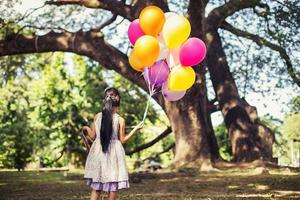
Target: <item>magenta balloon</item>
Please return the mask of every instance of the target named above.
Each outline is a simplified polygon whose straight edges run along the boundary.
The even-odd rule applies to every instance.
[[[135,19],[135,20],[131,22],[128,28],[128,37],[131,44],[134,45],[137,39],[142,36],[145,35],[141,28],[139,23],[139,19]]]
[[[168,65],[162,60],[160,60],[156,62],[150,67],[145,67],[144,70],[144,77],[147,83],[156,87],[160,87],[168,78],[169,73],[169,69]]]
[[[186,66],[193,66],[198,64],[205,58],[206,54],[206,48],[205,43],[201,40],[197,38],[189,38],[181,47],[179,55],[181,65]]]
[[[162,88],[162,93],[166,100],[171,101],[176,101],[180,99],[185,95],[186,91],[177,91],[179,92],[175,91],[177,92],[173,91],[170,91],[168,88],[168,81],[167,81],[163,83]]]

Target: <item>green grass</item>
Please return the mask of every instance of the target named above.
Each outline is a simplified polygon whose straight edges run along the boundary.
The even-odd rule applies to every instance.
[[[270,174],[256,174],[255,170],[228,170],[226,171],[195,174],[187,173],[172,173],[150,174],[131,175],[131,179],[141,180],[140,183],[131,183],[130,189],[126,190],[121,190],[118,194],[118,199],[126,199],[130,200],[141,199],[184,199],[188,200],[193,199],[290,199],[300,199],[300,174],[284,170],[269,170]],[[74,200],[89,199],[89,195],[90,191],[83,177],[82,173],[77,172],[0,172],[0,199],[6,200],[10,199],[29,200],[44,199],[42,200],[62,199],[66,200],[70,199]],[[103,193],[102,197],[107,195]]]

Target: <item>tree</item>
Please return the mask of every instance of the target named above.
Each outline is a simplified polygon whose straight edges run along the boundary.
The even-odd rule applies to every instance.
[[[214,129],[218,143],[220,155],[223,159],[228,161],[232,160],[232,154],[231,149],[230,142],[227,141],[230,141],[225,124],[223,123],[219,125]]]
[[[19,171],[24,169],[27,163],[31,162],[31,156],[33,152],[33,145],[34,143],[32,139],[34,133],[28,122],[29,118],[26,112],[28,105],[28,97],[25,91],[26,91],[27,86],[20,82],[16,84],[10,81],[9,82],[7,87],[0,90],[1,94],[1,101],[0,108],[1,106],[0,118],[1,122],[0,129],[0,140],[1,144],[0,150],[1,154],[0,165],[2,167],[15,168]]]
[[[183,3],[187,10],[187,14],[192,26],[191,35],[205,39],[208,50],[207,57],[204,65],[196,70],[197,78],[196,82],[183,99],[177,102],[166,102],[161,95],[155,95],[155,99],[161,106],[169,118],[172,129],[175,134],[176,146],[174,165],[176,167],[187,164],[199,166],[210,166],[211,162],[219,159],[218,148],[211,123],[210,114],[217,109],[221,110],[230,137],[234,161],[250,161],[258,159],[271,160],[272,154],[273,135],[269,129],[259,121],[255,107],[250,105],[240,97],[238,88],[229,67],[219,31],[224,30],[253,41],[260,46],[266,46],[279,53],[284,61],[293,80],[299,85],[299,77],[292,65],[289,57],[284,48],[260,36],[236,28],[226,20],[232,16],[237,15],[243,11],[251,9],[260,15],[271,7],[269,1],[265,2],[258,0],[247,0],[214,1],[190,0],[187,4]],[[57,5],[60,9],[67,5],[79,5],[79,8],[85,7],[106,10],[112,13],[111,18],[99,25],[95,25],[87,31],[81,31],[70,32],[58,27],[50,28],[61,32],[51,31],[41,36],[16,33],[6,35],[0,42],[0,56],[17,54],[56,51],[66,51],[87,56],[97,61],[106,68],[115,71],[145,90],[146,86],[143,81],[129,65],[126,54],[107,42],[103,29],[116,21],[117,16],[131,21],[138,17],[139,12],[147,5],[154,4],[159,6],[165,11],[169,10],[167,1],[148,0],[144,1],[132,1],[131,5],[124,1],[58,0],[56,1],[48,1],[47,4]],[[214,100],[209,101],[207,96],[206,77],[206,66],[210,74],[215,94]],[[212,4],[216,7],[205,16],[207,4]],[[48,29],[45,23],[40,26],[30,25],[36,29]]]

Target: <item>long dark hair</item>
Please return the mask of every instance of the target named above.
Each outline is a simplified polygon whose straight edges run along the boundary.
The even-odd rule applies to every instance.
[[[102,150],[104,153],[108,151],[108,149],[112,135],[113,129],[113,121],[112,117],[113,113],[113,107],[118,107],[120,104],[120,100],[121,98],[119,93],[117,89],[112,87],[105,89],[104,94],[103,105],[102,114],[102,118],[100,130],[100,137],[102,148]]]

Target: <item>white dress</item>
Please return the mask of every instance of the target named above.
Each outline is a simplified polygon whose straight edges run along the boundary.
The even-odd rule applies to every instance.
[[[128,173],[125,157],[125,152],[123,147],[121,143],[118,138],[119,126],[119,115],[115,113],[112,117],[113,129],[112,138],[107,152],[103,154],[100,138],[100,131],[101,127],[102,113],[99,113],[96,120],[95,124],[96,130],[96,138],[93,143],[90,149],[86,162],[85,166],[84,177],[88,179],[88,185],[92,188],[96,190],[105,191],[116,191],[123,188],[129,188]]]

